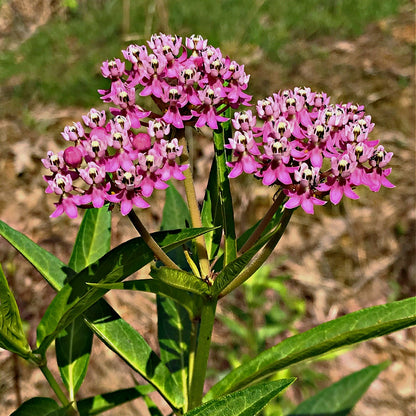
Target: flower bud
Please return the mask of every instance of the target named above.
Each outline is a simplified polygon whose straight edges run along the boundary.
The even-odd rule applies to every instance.
[[[73,168],[77,168],[81,165],[82,161],[82,154],[80,150],[76,147],[73,146],[71,147],[66,148],[63,154],[63,158],[65,162],[69,167]]]

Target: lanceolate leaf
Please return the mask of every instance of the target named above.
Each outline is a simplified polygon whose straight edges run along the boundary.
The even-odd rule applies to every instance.
[[[176,189],[172,183],[170,183],[169,187],[166,191],[165,196],[165,201],[161,225],[161,230],[164,231],[175,229],[182,229],[189,228],[191,223],[190,215],[188,207],[180,194]],[[183,247],[178,247],[168,253],[169,257],[180,267],[185,270],[189,267],[186,260]]]
[[[153,387],[148,385],[144,386],[139,386],[123,389],[83,399],[77,402],[77,406],[80,416],[91,416],[99,414],[125,403],[133,400],[137,398],[145,396],[153,391]]]
[[[85,282],[98,283],[112,283],[121,281],[153,260],[153,253],[141,238],[136,238],[118,246],[96,262],[85,268],[70,280],[58,293],[48,308],[38,327],[38,353],[43,354],[57,335],[105,294],[106,290],[88,286]],[[211,229],[200,228],[196,229],[176,230],[156,233],[152,236],[162,248],[167,251],[185,243],[195,237],[211,230]]]
[[[111,212],[105,207],[98,209],[90,209],[86,210],[80,227],[76,239],[69,263],[69,267],[78,272],[99,259],[103,256],[110,250],[111,238]]]
[[[73,400],[77,391],[81,385],[86,373],[92,346],[93,334],[90,328],[86,325],[82,316],[79,316],[56,338],[56,353],[58,365],[62,379],[69,392],[70,399]],[[78,272],[105,255],[110,250],[111,236],[111,212],[105,207],[98,209],[86,209],[75,243],[69,263],[69,267]]]
[[[17,410],[13,412],[10,416],[30,416],[39,415],[48,416],[52,414],[56,411],[60,409],[59,405],[51,398],[41,397],[35,397],[24,402]]]
[[[160,355],[162,360],[170,371],[177,383],[182,389],[184,396],[187,394],[187,375],[191,328],[191,324],[188,313],[180,303],[176,302],[169,298],[162,296],[157,296],[158,320],[158,338],[160,349]]]
[[[48,282],[55,290],[60,290],[67,281],[69,277],[75,275],[75,272],[56,257],[35,243],[23,234],[7,225],[7,224],[0,220],[0,234],[25,257]]]
[[[136,331],[113,310],[104,300],[100,300],[85,313],[87,323],[98,337],[111,349],[136,371],[140,374],[156,388],[174,408],[180,408],[183,402],[183,398],[181,390],[172,377],[168,369],[147,343],[141,335]]]
[[[387,367],[387,362],[382,364],[369,366],[361,370],[347,376],[303,402],[292,412],[287,416],[347,416],[355,405],[364,394],[374,380],[378,377],[379,373]]]
[[[212,400],[186,413],[185,416],[221,416],[225,415],[230,416],[254,416],[264,408],[268,402],[293,383],[295,378],[285,379],[276,381],[258,384],[237,392],[235,392],[216,400]]]
[[[235,229],[233,210],[232,199],[228,175],[229,170],[226,164],[226,155],[224,145],[226,140],[232,137],[231,122],[229,121],[221,124],[218,130],[214,131],[213,137],[214,141],[218,188],[222,215],[222,223],[224,231],[224,266],[236,258],[237,253]],[[231,117],[231,112],[227,109],[226,116]]]
[[[207,249],[209,259],[211,260],[215,257],[219,250],[222,237],[222,227],[223,223],[222,218],[221,204],[218,192],[218,184],[217,163],[214,157],[212,164],[204,199],[204,201],[201,213],[202,224],[207,227],[218,227],[212,232],[205,234],[206,247]]]
[[[172,270],[165,267],[152,270],[151,275],[156,278],[153,282],[169,285],[171,294],[177,292],[180,297],[159,293],[157,297],[158,336],[161,358],[170,371],[184,397],[184,403],[187,403],[187,386],[188,362],[191,326],[190,317],[196,315],[200,297],[183,289],[183,285],[188,283],[188,287],[202,282],[195,276],[183,271]],[[188,227],[191,222],[188,207],[176,189],[171,185],[167,190],[161,227],[162,230],[173,228],[183,229]],[[189,267],[182,246],[171,252],[177,265],[186,271]],[[183,299],[184,294],[189,299]],[[152,402],[146,404],[152,407]],[[149,408],[149,411],[155,410]],[[187,312],[191,309],[191,313]]]
[[[84,317],[89,326],[100,339],[157,389],[167,401],[178,408],[182,405],[183,399],[167,368],[159,360],[139,333],[118,315],[104,299],[100,299],[95,306],[84,313]],[[0,232],[6,232],[8,241],[23,254],[54,288],[58,290],[63,288],[66,277],[75,275],[75,272],[54,256],[20,233],[0,221]],[[173,246],[178,232],[157,233],[159,241],[165,241],[168,248]],[[139,345],[144,344],[142,348],[143,356],[131,353],[131,346],[125,342],[125,335],[128,340],[139,339]],[[127,247],[134,247],[138,239],[128,242]],[[196,230],[190,230],[189,238]],[[54,271],[60,278],[54,279]],[[49,263],[52,267],[46,267]]]
[[[203,400],[209,400],[227,393],[234,391],[290,365],[306,359],[315,357],[341,347],[364,341],[374,337],[381,336],[416,324],[416,297],[360,310],[320,325],[310,330],[286,339],[277,345],[263,352],[249,362],[232,371],[212,388]]]
[[[185,291],[169,285],[160,280],[152,279],[141,279],[139,280],[130,280],[122,282],[110,284],[92,284],[90,285],[109,290],[134,290],[152,293],[172,299],[181,305],[187,310],[190,317],[194,317],[196,312],[195,306],[197,306],[200,302],[199,298]]]
[[[30,355],[31,350],[24,333],[19,311],[14,297],[10,289],[6,278],[0,264],[0,347],[8,350],[26,358]]]
[[[171,269],[167,267],[160,267],[158,268],[154,267],[151,271],[150,275],[155,278],[162,281],[167,284],[179,289],[180,289],[194,293],[198,295],[205,295],[210,293],[210,288],[207,283],[206,283],[199,278],[192,274],[181,270]]]

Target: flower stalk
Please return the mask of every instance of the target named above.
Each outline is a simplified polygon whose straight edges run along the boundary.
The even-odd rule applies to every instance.
[[[198,228],[202,227],[202,222],[197,199],[194,185],[193,176],[191,168],[189,168],[183,172],[185,177],[184,182],[184,187],[193,228]],[[205,240],[203,236],[196,237],[196,246],[199,260],[199,264],[201,271],[201,275],[204,277],[208,277],[210,273],[210,266],[208,258],[208,254],[206,249]],[[178,143],[183,147],[181,156],[180,157],[181,164],[186,164],[190,163],[190,159],[189,155],[187,139],[184,133]]]
[[[263,232],[272,219],[274,215],[282,204],[285,198],[284,193],[280,191],[274,201],[272,205],[267,212],[256,228],[241,248],[238,254],[240,255],[244,253],[249,250],[260,237]]]
[[[166,266],[170,268],[179,270],[180,268],[173,262],[156,242],[144,226],[137,215],[135,213],[133,209],[128,213],[128,217],[132,223],[135,228],[141,236],[147,245],[152,251],[157,259],[163,262]]]
[[[273,251],[285,231],[294,210],[289,210],[285,209],[280,222],[278,226],[277,225],[278,230],[263,248],[263,249],[256,254],[240,274],[220,293],[218,298],[221,298],[225,296],[242,284],[252,276],[263,264],[268,258]]]

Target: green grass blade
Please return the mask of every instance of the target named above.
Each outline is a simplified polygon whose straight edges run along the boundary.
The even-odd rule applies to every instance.
[[[24,332],[17,304],[13,294],[10,289],[6,278],[0,264],[0,347],[6,349],[19,355],[24,358],[28,358],[31,351]]]
[[[353,373],[343,378],[337,382],[319,392],[314,396],[304,401],[293,411],[287,416],[347,416],[355,405],[365,393],[371,384],[388,365],[388,363],[380,363],[382,364],[369,366],[359,371]]]
[[[64,331],[60,333],[56,340],[56,353],[57,361],[61,376],[64,383],[69,392],[70,399],[74,400],[75,396],[85,377],[88,366],[92,345],[93,337],[93,333],[90,328],[86,325],[82,316],[80,316],[73,321]],[[77,236],[69,263],[69,267],[78,272],[105,255],[110,250],[111,236],[111,212],[105,207],[98,209],[90,209],[86,210],[80,227]]]
[[[230,416],[254,416],[264,408],[268,402],[293,383],[295,378],[285,379],[276,381],[258,384],[230,394],[219,399],[209,401],[201,406],[186,413],[185,416],[221,416],[225,415]]]
[[[204,400],[208,400],[236,390],[272,374],[278,370],[307,359],[312,358],[344,346],[350,345],[412,326],[416,324],[416,297],[360,310],[320,325],[312,329],[288,338],[275,346],[263,352],[249,362],[235,369],[215,385],[207,394]]]

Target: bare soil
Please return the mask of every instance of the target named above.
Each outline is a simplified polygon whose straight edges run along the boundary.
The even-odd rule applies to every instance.
[[[275,274],[289,273],[292,277],[288,284],[292,291],[307,300],[307,317],[297,324],[297,329],[303,331],[323,322],[362,308],[415,295],[415,243],[416,221],[415,198],[415,69],[414,65],[415,37],[414,6],[410,4],[398,16],[370,25],[360,37],[352,40],[336,41],[328,37],[293,43],[283,52],[293,56],[289,66],[268,61],[258,49],[250,47],[241,49],[232,44],[226,45],[227,53],[243,62],[251,76],[251,89],[257,99],[266,96],[277,90],[302,85],[325,91],[336,101],[363,103],[376,124],[374,135],[393,153],[391,181],[397,185],[393,190],[384,189],[377,193],[361,191],[359,201],[346,201],[338,207],[318,208],[314,217],[297,211],[288,230],[280,245],[276,256],[285,258],[284,262],[274,260]],[[74,221],[64,217],[50,220],[53,199],[44,194],[43,168],[40,161],[49,149],[60,150],[60,132],[66,124],[80,118],[88,109],[68,108],[37,104],[22,112],[8,110],[8,97],[0,93],[1,112],[0,127],[1,158],[0,165],[3,179],[0,183],[0,218],[11,226],[21,231],[64,261],[68,260],[80,219]],[[353,411],[355,416],[409,416],[415,413],[415,330],[405,330],[385,337],[367,342],[328,362],[319,363],[314,369],[324,372],[334,381],[369,364],[375,364],[387,359],[392,363],[380,376]],[[42,279],[4,240],[0,240],[0,259],[16,296],[23,319],[27,324],[30,341],[34,344],[36,327],[54,292]],[[48,396],[52,394],[40,372],[4,350],[0,350],[0,415],[7,415],[23,401],[37,395]],[[133,372],[96,339],[92,362],[79,396],[83,397],[133,385]],[[108,300],[157,350],[155,307],[152,297],[129,293],[109,293]],[[264,213],[270,203],[273,193],[246,179],[234,186],[237,224],[241,231]],[[202,198],[210,154],[207,150],[208,138],[200,137],[194,148],[194,154],[200,156],[195,171],[198,182],[198,193]],[[113,221],[113,246],[136,235],[126,219],[115,213]],[[160,192],[153,200],[154,209],[143,212],[142,218],[152,232],[158,228],[163,197]],[[146,415],[147,411],[137,401],[109,411],[108,415]],[[213,341],[221,343],[228,332],[218,324]],[[295,402],[303,400],[301,392],[294,387],[288,393]],[[210,364],[219,366],[214,356]],[[223,310],[228,307],[225,302],[219,305]]]

